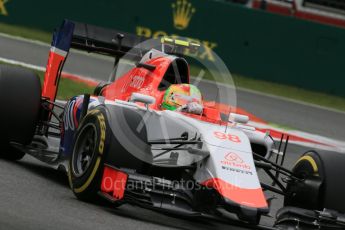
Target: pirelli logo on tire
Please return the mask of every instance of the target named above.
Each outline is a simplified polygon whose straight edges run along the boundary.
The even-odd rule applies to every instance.
[[[100,154],[103,154],[105,145],[106,131],[106,125],[104,115],[101,113],[97,115],[98,120],[100,125],[100,138],[99,149],[98,149]]]
[[[89,116],[92,115],[99,113],[100,113],[100,111],[96,109],[88,111],[87,115]]]
[[[87,116],[91,116],[93,115],[97,117],[100,127],[100,137],[98,150],[100,154],[103,154],[105,146],[106,132],[106,124],[104,115],[102,114],[100,110],[96,109],[92,110],[90,110],[87,114]],[[86,119],[83,119],[82,124],[83,122]]]

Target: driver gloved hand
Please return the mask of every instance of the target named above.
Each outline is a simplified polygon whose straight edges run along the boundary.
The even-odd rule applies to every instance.
[[[175,111],[178,111],[185,112],[193,114],[200,115],[203,113],[203,106],[195,102],[190,102],[192,103],[189,103],[180,107]]]

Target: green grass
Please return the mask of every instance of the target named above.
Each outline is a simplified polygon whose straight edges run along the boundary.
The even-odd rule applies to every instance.
[[[74,81],[69,79],[61,78],[58,91],[57,98],[58,99],[63,100],[67,100],[73,97],[74,96],[84,94],[92,94],[95,87],[91,87],[86,84],[79,82]],[[38,75],[40,78],[42,85],[43,83],[44,72],[36,71]]]
[[[322,93],[303,89],[296,87],[254,79],[238,75],[233,75],[235,85],[239,87],[273,95],[280,96],[313,104],[327,107],[340,110],[345,111],[345,98],[330,95]],[[0,32],[22,37],[42,41],[47,43],[51,43],[51,33],[34,29],[0,23]],[[87,85],[73,82],[73,81],[66,79],[62,79],[61,84],[61,92],[58,98],[65,99],[73,95],[92,90]],[[199,74],[199,69],[195,67],[191,67],[191,73],[195,75]],[[209,76],[206,72],[206,78]]]
[[[18,26],[11,25],[3,23],[0,23],[0,32],[12,35],[30,39],[36,40],[48,43],[49,44],[51,43],[52,35],[52,33],[48,33],[48,32],[35,29],[26,27]]]

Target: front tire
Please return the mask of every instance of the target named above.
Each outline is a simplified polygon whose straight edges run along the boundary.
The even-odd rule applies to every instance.
[[[105,113],[96,109],[88,113],[81,123],[76,133],[73,151],[69,164],[69,168],[68,172],[70,185],[76,197],[81,200],[89,202],[95,202],[98,197],[98,192],[100,189],[102,179],[104,155],[106,151],[107,141],[110,136],[108,131]]]
[[[339,211],[337,212],[345,213],[345,201],[343,197],[345,193],[345,185],[341,180],[343,175],[345,175],[345,155],[341,153],[331,152],[319,153],[315,151],[309,151],[299,158],[292,171],[303,181],[291,181],[288,185],[288,196],[285,197],[285,206],[291,206],[313,210],[323,210],[324,208]]]

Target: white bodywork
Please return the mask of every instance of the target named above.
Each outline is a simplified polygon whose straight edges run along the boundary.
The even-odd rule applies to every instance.
[[[254,208],[267,208],[266,200],[263,194],[254,163],[251,145],[251,142],[265,146],[267,150],[266,156],[267,158],[274,142],[264,133],[255,130],[254,128],[242,125],[230,124],[227,128],[223,125],[203,121],[185,115],[181,113],[167,110],[163,111],[150,110],[134,103],[116,100],[115,102],[111,101],[105,101],[104,103],[130,108],[142,115],[145,126],[147,130],[148,140],[153,140],[166,139],[174,137],[180,137],[182,133],[187,132],[189,137],[197,137],[203,142],[202,150],[209,152],[209,157],[204,159],[200,156],[196,156],[184,150],[174,152],[179,152],[178,165],[189,165],[193,163],[198,163],[198,168],[194,176],[195,180],[200,184],[209,185],[209,183],[225,197],[232,202],[239,205]],[[169,153],[155,159],[158,162],[164,162],[164,158],[169,158]],[[99,105],[99,100],[90,104],[90,108]],[[162,150],[152,150],[154,156],[162,152]],[[153,146],[157,149],[160,147],[166,147],[167,145]]]

